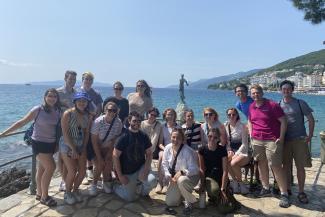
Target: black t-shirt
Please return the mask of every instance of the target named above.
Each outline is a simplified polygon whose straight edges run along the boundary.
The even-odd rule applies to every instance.
[[[222,163],[222,159],[223,157],[227,157],[227,151],[225,146],[218,145],[215,151],[213,151],[209,150],[207,146],[203,146],[199,148],[199,151],[198,151],[201,156],[203,156],[206,169],[205,172],[206,177],[210,177],[214,179],[221,185],[221,181],[223,172]]]
[[[115,98],[117,97],[112,96],[111,97],[107,97],[104,101],[103,105],[103,109],[107,103],[110,102],[114,102],[120,109],[119,114],[119,118],[121,119],[122,123],[128,115],[129,113],[129,104],[128,100],[124,98],[120,99]],[[103,110],[104,112],[104,109]]]
[[[122,152],[121,156],[120,154],[120,159],[122,174],[131,174],[139,170],[145,162],[145,154],[146,150],[152,146],[149,138],[144,132],[140,131],[136,133],[126,130],[127,131],[123,134],[115,145],[116,149]]]

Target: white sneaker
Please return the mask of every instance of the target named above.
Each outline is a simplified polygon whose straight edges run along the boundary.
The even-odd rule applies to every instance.
[[[233,193],[236,194],[240,193],[239,187],[239,183],[237,181],[233,180],[231,183],[231,186],[233,190]]]
[[[73,192],[73,195],[76,200],[76,202],[82,202],[83,200],[82,196],[79,190],[77,190]]]
[[[240,191],[242,195],[245,195],[249,193],[249,189],[243,182],[239,182]]]
[[[103,182],[103,188],[105,192],[105,193],[109,194],[112,193],[112,182]]]
[[[63,192],[67,190],[66,189],[65,182],[62,180],[59,186],[59,191]]]
[[[97,194],[97,185],[93,184],[91,184],[88,190],[90,196],[96,196]]]
[[[65,192],[64,195],[64,202],[67,204],[72,205],[76,203],[76,200],[71,192]]]
[[[87,169],[86,171],[86,175],[88,180],[93,180],[94,175],[93,174],[93,170],[89,170]]]

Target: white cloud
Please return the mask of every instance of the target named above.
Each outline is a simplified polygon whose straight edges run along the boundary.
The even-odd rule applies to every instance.
[[[4,59],[0,59],[0,65],[10,66],[15,67],[30,67],[37,66],[37,64],[27,63],[20,63],[14,62]]]

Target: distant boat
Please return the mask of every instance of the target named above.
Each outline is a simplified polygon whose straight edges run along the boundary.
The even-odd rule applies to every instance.
[[[26,86],[30,86],[32,84],[28,83],[25,83]]]

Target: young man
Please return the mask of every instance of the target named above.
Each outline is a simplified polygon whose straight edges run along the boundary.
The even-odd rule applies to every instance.
[[[89,96],[91,100],[90,104],[89,109],[91,113],[94,117],[94,121],[101,114],[102,110],[102,106],[103,100],[99,92],[98,92],[92,88],[92,86],[94,79],[94,75],[90,72],[86,72],[82,74],[82,85],[80,89],[81,91],[86,92]],[[86,173],[87,175],[88,181],[93,179],[93,164],[92,159],[93,161],[95,154],[90,139],[87,145],[87,169]]]
[[[66,70],[64,79],[65,83],[62,87],[56,89],[58,90],[59,95],[62,113],[66,110],[74,106],[73,99],[74,95],[76,91],[74,87],[76,82],[77,73],[76,72],[71,70]],[[64,165],[61,157],[59,153],[58,162],[58,166],[62,176],[62,180],[59,187],[59,191],[65,191],[65,183],[64,181],[66,177],[67,173],[66,169]],[[60,139],[60,143],[63,142],[63,139]]]
[[[280,105],[287,117],[288,121],[288,126],[287,131],[285,136],[284,155],[284,166],[285,170],[288,175],[287,179],[288,187],[288,192],[291,192],[291,176],[292,160],[294,159],[297,170],[298,188],[299,186],[298,200],[302,203],[306,204],[308,201],[307,195],[304,193],[305,175],[305,167],[311,167],[311,157],[308,145],[311,141],[314,131],[315,121],[312,113],[313,111],[308,105],[305,101],[296,98],[292,96],[294,89],[294,83],[290,81],[286,80],[280,83],[280,89],[283,96],[282,100],[280,101]],[[304,122],[304,116],[307,118],[309,127],[308,126],[309,132],[307,136],[306,130]]]
[[[237,85],[236,85],[234,90],[235,92],[236,97],[237,96],[239,100],[236,103],[235,107],[239,110],[245,115],[246,119],[248,119],[248,115],[249,107],[254,101],[248,94],[248,88],[246,84],[241,83]],[[258,165],[257,161],[254,160],[253,162],[254,165],[252,169],[254,170],[255,179],[255,183],[260,186],[260,182],[258,169]],[[248,175],[249,169],[248,168],[245,168],[245,180],[247,177],[247,173]],[[249,142],[250,144],[250,139]]]
[[[121,184],[115,185],[113,189],[116,194],[123,199],[130,202],[136,200],[140,196],[148,196],[150,191],[157,185],[157,182],[154,175],[150,173],[152,154],[151,143],[148,136],[140,130],[141,118],[137,112],[131,112],[129,116],[128,115],[129,126],[128,130],[123,134],[115,145],[113,152],[113,161],[118,178]]]
[[[244,84],[240,84],[235,87],[235,93],[236,95],[239,99],[236,104],[236,108],[242,112],[246,117],[247,119],[248,117],[248,113],[249,107],[253,102],[254,100],[249,96],[248,95],[248,87]]]
[[[60,101],[62,112],[63,112],[69,108],[73,107],[74,106],[73,101],[73,97],[76,91],[74,88],[76,81],[77,72],[69,70],[67,71],[66,71],[64,79],[65,83],[63,87],[57,88],[57,90],[59,94]]]
[[[263,98],[263,90],[261,86],[257,85],[253,85],[251,88],[251,95],[254,100],[254,102],[250,105],[248,115],[248,126],[251,137],[251,141],[253,149],[253,156],[258,162],[259,172],[263,187],[259,195],[261,197],[269,196],[271,193],[269,186],[269,169],[268,164],[269,162],[279,186],[281,194],[279,205],[281,207],[286,208],[290,206],[290,202],[288,198],[286,176],[282,166],[283,156],[283,146],[287,124],[287,121],[284,113],[278,103],[265,98]]]

